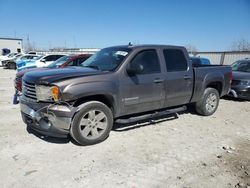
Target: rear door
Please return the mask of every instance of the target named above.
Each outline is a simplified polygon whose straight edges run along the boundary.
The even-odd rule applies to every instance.
[[[121,113],[124,115],[135,113],[143,112],[152,110],[162,108],[164,101],[165,97],[164,86],[164,76],[161,71],[161,67],[157,51],[153,49],[144,50],[137,53],[130,62],[128,66],[135,64],[139,64],[143,66],[144,70],[140,74],[130,75],[126,72],[122,76],[121,81],[120,90],[122,101],[122,108]]]
[[[175,106],[184,104],[189,103],[190,100],[192,95],[193,87],[193,71],[192,67],[189,67],[189,59],[185,58],[187,57],[184,52],[181,48],[172,49],[170,48],[165,48],[167,49],[163,49],[163,56],[165,64],[167,71],[165,75],[166,98],[165,102],[165,106],[169,107],[171,106]]]

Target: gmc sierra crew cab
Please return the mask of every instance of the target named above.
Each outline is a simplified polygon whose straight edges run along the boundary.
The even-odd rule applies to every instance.
[[[124,123],[142,120],[144,118],[153,118],[159,115],[177,112],[185,109],[185,105],[190,103],[194,105],[198,114],[206,116],[212,115],[216,110],[218,106],[220,97],[229,93],[232,73],[230,66],[210,65],[199,67],[192,67],[192,63],[188,55],[187,51],[184,47],[164,45],[125,45],[105,48],[95,54],[88,59],[79,67],[74,67],[31,72],[24,75],[23,79],[22,96],[20,102],[22,118],[28,127],[43,135],[58,137],[66,137],[69,135],[81,145],[87,145],[99,143],[107,138],[112,128],[114,122]]]

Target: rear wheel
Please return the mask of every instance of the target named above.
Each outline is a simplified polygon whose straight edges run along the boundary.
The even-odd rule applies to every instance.
[[[83,104],[80,111],[76,114],[73,120],[70,132],[71,135],[79,144],[84,145],[89,145],[96,144],[106,139],[108,136],[110,132],[113,125],[113,116],[111,110],[104,104],[100,102],[96,101],[91,101]]]
[[[213,88],[206,88],[204,93],[202,99],[195,104],[195,107],[198,114],[206,116],[210,116],[211,115],[217,110],[219,102],[220,99],[219,94],[217,90]]]

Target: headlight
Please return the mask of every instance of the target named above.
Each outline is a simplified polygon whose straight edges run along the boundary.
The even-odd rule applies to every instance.
[[[58,101],[60,96],[60,89],[56,86],[48,86],[38,85],[37,84],[36,89],[37,100],[42,101]]]
[[[245,86],[250,85],[250,81],[240,81],[239,85]]]

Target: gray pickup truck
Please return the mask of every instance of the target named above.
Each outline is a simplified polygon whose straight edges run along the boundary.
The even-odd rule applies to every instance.
[[[198,114],[206,116],[212,115],[216,110],[218,106],[220,97],[227,94],[230,90],[231,74],[231,67],[227,66],[213,65],[198,67],[193,67],[186,50],[184,47],[162,45],[141,45],[137,46],[129,45],[104,48],[84,62],[81,67],[74,67],[33,72],[28,73],[24,75],[23,80],[22,96],[20,102],[22,117],[24,121],[30,128],[43,135],[58,137],[66,137],[70,134],[80,145],[86,145],[95,144],[104,140],[108,137],[114,122],[125,123],[141,120],[145,118],[153,118],[159,115],[167,114],[185,110],[185,104],[194,104],[196,110]]]

